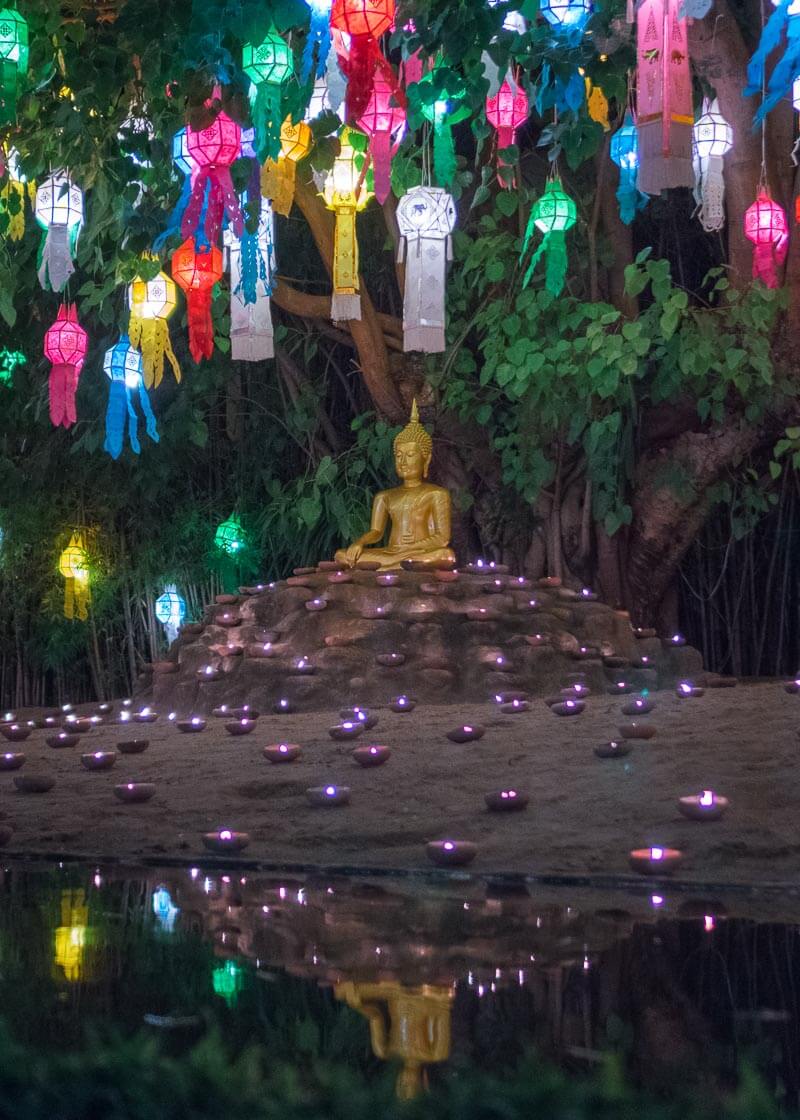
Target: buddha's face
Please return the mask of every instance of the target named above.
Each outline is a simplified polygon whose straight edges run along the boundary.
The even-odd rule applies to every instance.
[[[395,467],[398,477],[402,480],[421,480],[427,473],[429,459],[425,458],[421,450],[415,442],[398,443],[395,449]]]

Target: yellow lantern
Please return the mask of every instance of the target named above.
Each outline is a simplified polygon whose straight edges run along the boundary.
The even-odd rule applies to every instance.
[[[18,153],[13,147],[0,152],[0,166],[5,163],[6,180],[0,188],[0,211],[7,215],[6,236],[13,241],[21,240],[25,231],[25,204],[26,192],[32,203],[35,196],[36,184],[27,182],[26,176],[20,170]]]
[[[294,196],[297,164],[308,154],[312,145],[312,134],[310,126],[304,120],[295,125],[290,115],[284,121],[280,132],[281,152],[277,160],[267,159],[261,171],[261,193],[266,198],[271,199],[273,211],[284,216],[289,216]]]
[[[361,306],[359,290],[359,265],[355,214],[364,209],[372,196],[357,165],[357,153],[351,141],[356,131],[345,126],[340,135],[340,152],[325,179],[323,194],[327,207],[336,213],[335,227],[333,273],[333,294],[331,304],[331,313],[333,321],[361,320]]]
[[[169,362],[177,382],[181,381],[181,370],[171,345],[167,321],[177,305],[177,288],[175,282],[162,270],[155,277],[149,280],[138,278],[128,287],[128,299],[130,310],[129,336],[131,345],[141,351],[143,362],[143,375],[146,388],[157,387],[162,381],[165,355]]]
[[[64,616],[69,619],[78,618],[85,621],[88,617],[88,606],[91,600],[89,581],[90,575],[88,558],[82,533],[76,530],[71,536],[69,544],[62,552],[59,559],[59,570],[65,581]]]
[[[77,982],[82,978],[83,968],[83,961],[88,923],[88,908],[83,890],[63,890],[61,897],[61,924],[55,929],[54,960],[56,966],[62,970],[65,979],[70,982]]]

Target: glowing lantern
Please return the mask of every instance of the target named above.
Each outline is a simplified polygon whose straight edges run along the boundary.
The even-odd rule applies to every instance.
[[[527,287],[540,257],[545,256],[545,286],[552,294],[558,296],[563,289],[566,276],[567,262],[565,232],[575,224],[577,213],[575,202],[564,192],[559,179],[553,178],[548,182],[542,195],[533,206],[524,237],[521,260],[525,258],[535,228],[544,235],[541,243],[531,258],[522,284]]]
[[[541,14],[556,31],[570,33],[582,32],[592,12],[592,5],[591,0],[542,0],[540,7]]]
[[[303,119],[308,123],[312,122],[324,113],[334,112],[329,95],[327,76],[323,75],[315,79],[313,90]]]
[[[621,221],[625,224],[630,224],[638,210],[643,208],[649,199],[637,188],[637,176],[639,164],[638,149],[638,133],[630,111],[625,114],[622,125],[613,136],[610,146],[610,155],[612,160],[619,168],[619,183],[616,195],[619,205]]]
[[[768,21],[763,25],[759,44],[750,61],[747,72],[747,85],[743,92],[746,97],[756,94],[761,95],[761,102],[753,121],[757,126],[777,104],[791,93],[793,83],[800,71],[800,2],[796,0],[772,0],[775,8]],[[783,39],[783,52],[771,68],[769,75],[765,75],[766,61],[781,44]]]
[[[334,0],[331,11],[330,24],[333,29],[350,36],[349,54],[345,66],[345,71],[348,81],[346,98],[348,120],[356,120],[361,117],[367,106],[371,95],[375,70],[382,58],[376,41],[390,29],[394,21],[395,9],[395,0]]]
[[[128,287],[128,299],[130,310],[129,335],[132,346],[139,349],[142,355],[144,383],[147,388],[157,387],[162,380],[165,355],[169,362],[176,380],[181,381],[181,371],[172,347],[168,329],[167,320],[177,306],[177,292],[175,282],[160,270],[155,277],[149,280],[138,278]]]
[[[153,139],[155,134],[152,124],[147,115],[146,107],[132,105],[128,115],[120,127],[118,138],[129,151],[125,152],[133,163],[142,168],[148,168],[152,166],[150,160],[139,155],[138,151],[143,145],[147,145]]]
[[[139,454],[141,449],[138,437],[138,420],[133,401],[133,394],[137,393],[145,419],[147,435],[155,442],[160,441],[155,420],[143,379],[143,364],[141,354],[133,348],[127,335],[122,335],[117,343],[105,352],[103,368],[111,382],[106,417],[106,436],[104,448],[115,460],[121,454],[126,426],[128,431],[130,445],[135,454]]]
[[[310,26],[304,47],[301,66],[301,81],[305,84],[314,69],[316,78],[320,78],[325,72],[331,42],[330,29],[330,16],[332,0],[305,0],[310,10]],[[316,69],[314,65],[314,57],[316,51]]]
[[[529,112],[529,104],[527,94],[520,85],[513,86],[507,77],[494,97],[487,97],[486,106],[486,117],[497,131],[497,140],[498,152],[516,144],[516,132],[527,119]],[[513,178],[504,184],[510,188],[513,184]],[[498,155],[498,165],[503,167],[503,162]]]
[[[217,527],[214,538],[214,545],[222,553],[229,556],[236,556],[245,548],[245,538],[239,518],[233,513]]]
[[[789,238],[787,216],[783,208],[771,198],[765,188],[760,187],[756,201],[745,211],[744,222],[744,234],[754,245],[753,267],[752,274],[755,279],[759,279],[769,288],[776,288],[779,284],[777,269],[783,265],[787,254]]]
[[[186,615],[186,604],[184,599],[179,595],[175,584],[170,584],[155,602],[155,615],[159,622],[164,626],[169,643],[176,640],[179,628]]]
[[[398,102],[399,90],[391,85],[383,74],[376,74],[371,94],[364,111],[358,121],[360,128],[367,134],[374,173],[374,193],[380,204],[386,201],[391,189],[390,162],[405,133],[406,115],[404,105]]]
[[[183,183],[180,197],[171,215],[166,229],[153,240],[153,252],[159,252],[172,237],[180,235],[182,221],[191,196],[193,177],[197,169],[197,165],[188,148],[187,128],[183,128],[173,135],[171,145],[172,163],[183,177]],[[206,196],[209,191],[206,187]]]
[[[287,117],[281,129],[281,151],[277,160],[267,160],[262,169],[261,176],[261,193],[266,198],[271,199],[273,211],[284,216],[289,215],[294,197],[297,165],[308,153],[312,145],[312,133],[308,124],[304,122],[293,124],[291,117]]]
[[[229,1007],[233,1007],[238,1000],[243,984],[242,968],[233,961],[229,960],[223,964],[214,968],[212,972],[212,983],[214,992],[224,1000]]]
[[[289,46],[273,27],[269,31],[260,45],[256,47],[249,43],[243,46],[243,70],[255,86],[255,95],[251,104],[253,122],[256,130],[257,143],[256,148],[259,159],[277,158],[280,152],[281,99],[284,85],[293,75],[293,57]]]
[[[243,218],[230,173],[230,166],[239,156],[241,145],[241,128],[222,109],[207,128],[198,131],[187,126],[187,143],[188,153],[198,167],[192,179],[191,194],[181,222],[182,237],[188,237],[203,229],[208,244],[216,245],[219,239],[223,217],[227,216],[237,233],[241,233]],[[204,207],[206,212],[204,222],[202,217]]]
[[[694,174],[692,164],[692,128],[694,121],[686,19],[681,16],[683,0],[642,0],[637,9],[637,123],[639,146],[639,188],[649,195],[656,195],[669,188],[694,186]]]
[[[55,321],[47,330],[44,340],[44,355],[52,365],[49,380],[49,406],[51,421],[55,426],[69,427],[76,422],[75,395],[88,344],[88,336],[78,321],[75,305],[62,304]]]
[[[28,194],[35,198],[35,188],[33,184],[27,184],[26,178],[20,169],[18,153],[14,148],[10,148],[1,162],[5,162],[6,181],[0,190],[0,212],[6,219],[5,233],[12,241],[18,241],[23,237],[25,228],[25,204],[26,186]]]
[[[405,250],[405,271],[403,329],[403,351],[442,352],[445,348],[445,283],[447,262],[451,259],[451,235],[456,219],[455,205],[451,196],[442,188],[419,186],[410,190],[399,200],[396,216],[401,237],[399,256],[401,261]]]
[[[60,292],[74,271],[73,259],[83,219],[83,196],[81,190],[62,172],[57,172],[42,183],[37,189],[34,209],[36,220],[44,232],[38,271],[39,280],[44,289]]]
[[[335,226],[331,314],[334,321],[361,320],[358,248],[356,229],[356,212],[364,208],[372,195],[361,180],[351,139],[353,132],[345,126],[340,137],[340,151],[326,177],[323,194],[327,206],[335,212]]]
[[[16,117],[16,105],[18,74],[27,72],[28,60],[28,25],[22,14],[15,9],[2,9],[0,13],[0,125],[14,124]]]
[[[212,288],[222,277],[222,254],[216,245],[205,251],[196,251],[192,239],[188,238],[171,256],[171,269],[173,278],[186,294],[190,351],[196,363],[204,357],[209,359],[213,353],[213,325],[211,315]]]
[[[229,228],[224,234],[229,260],[231,300],[231,357],[235,360],[255,362],[274,357],[273,330],[269,298],[272,292],[276,267],[272,208],[266,199],[262,205],[257,232],[251,234],[246,227],[240,240]]]
[[[725,219],[724,198],[723,156],[731,149],[733,142],[733,129],[720,113],[717,100],[704,99],[702,114],[695,123],[693,132],[695,175],[695,198],[697,202],[701,224],[706,231],[716,231],[723,228]]]
[[[59,559],[59,571],[65,580],[64,614],[67,619],[78,618],[85,621],[88,617],[88,606],[91,600],[89,580],[90,576],[89,559],[86,550],[83,535],[80,531],[74,531],[71,535],[69,544],[62,552]]]
[[[169,891],[162,885],[155,890],[152,897],[153,914],[160,929],[167,934],[174,931],[175,923],[180,912],[179,908],[175,906]]]
[[[20,365],[25,364],[26,360],[24,353],[17,351],[12,351],[3,347],[0,351],[0,382],[7,385],[11,383],[14,370]],[[0,545],[2,542],[2,530],[0,527]]]
[[[416,83],[415,89],[421,114],[433,124],[434,172],[440,185],[448,187],[452,184],[457,167],[455,149],[452,134],[452,126],[469,116],[470,110],[467,100],[467,90],[462,78],[452,71],[447,75],[447,85],[442,89],[440,68],[436,67]],[[421,96],[428,87],[436,91],[433,101],[428,95]]]
[[[83,972],[83,962],[88,926],[88,908],[83,890],[63,890],[61,896],[61,924],[55,929],[54,960],[56,966],[62,970],[65,979],[71,983],[81,980]]]
[[[172,159],[175,166],[185,177],[193,174],[197,168],[194,158],[189,150],[187,128],[185,127],[174,134],[171,146]]]

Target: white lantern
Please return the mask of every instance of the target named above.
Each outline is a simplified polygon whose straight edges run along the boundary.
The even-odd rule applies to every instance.
[[[445,350],[445,286],[447,262],[452,259],[451,234],[456,224],[456,209],[452,197],[442,188],[419,186],[408,191],[399,201],[396,215],[401,238],[398,259],[405,259],[404,312],[403,316],[404,350],[437,353]]]
[[[157,620],[164,625],[167,637],[170,643],[176,640],[178,634],[178,630],[186,615],[186,604],[184,599],[179,595],[175,584],[170,584],[156,601],[155,606],[155,612]]]
[[[122,124],[118,133],[118,139],[124,144],[137,146],[143,142],[150,142],[155,136],[153,126],[146,114],[146,107],[131,105],[129,113]],[[129,151],[125,153],[138,167],[149,168],[153,165],[149,160],[142,158],[135,153]]]
[[[274,357],[274,344],[270,302],[276,268],[274,241],[274,218],[270,201],[262,198],[258,230],[254,236],[245,230],[240,239],[228,225],[223,235],[229,261],[231,302],[231,356],[234,360],[256,362]],[[245,246],[248,238],[255,238],[255,246]],[[248,263],[243,269],[243,246]],[[242,206],[246,204],[246,196],[242,197]]]
[[[37,222],[44,232],[38,275],[42,287],[57,292],[61,292],[74,271],[73,258],[83,218],[83,196],[80,188],[73,184],[64,172],[59,171],[49,177],[37,188],[34,211]]]
[[[720,113],[718,102],[705,99],[701,115],[693,127],[693,159],[695,174],[694,196],[698,205],[697,212],[703,228],[710,232],[722,229],[725,221],[724,199],[723,157],[731,149],[733,142],[733,129]]]

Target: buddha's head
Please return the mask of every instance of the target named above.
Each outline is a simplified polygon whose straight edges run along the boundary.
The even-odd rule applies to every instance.
[[[394,443],[395,468],[400,479],[415,481],[427,477],[432,455],[432,438],[420,422],[416,399],[412,403],[410,422],[395,438]]]

